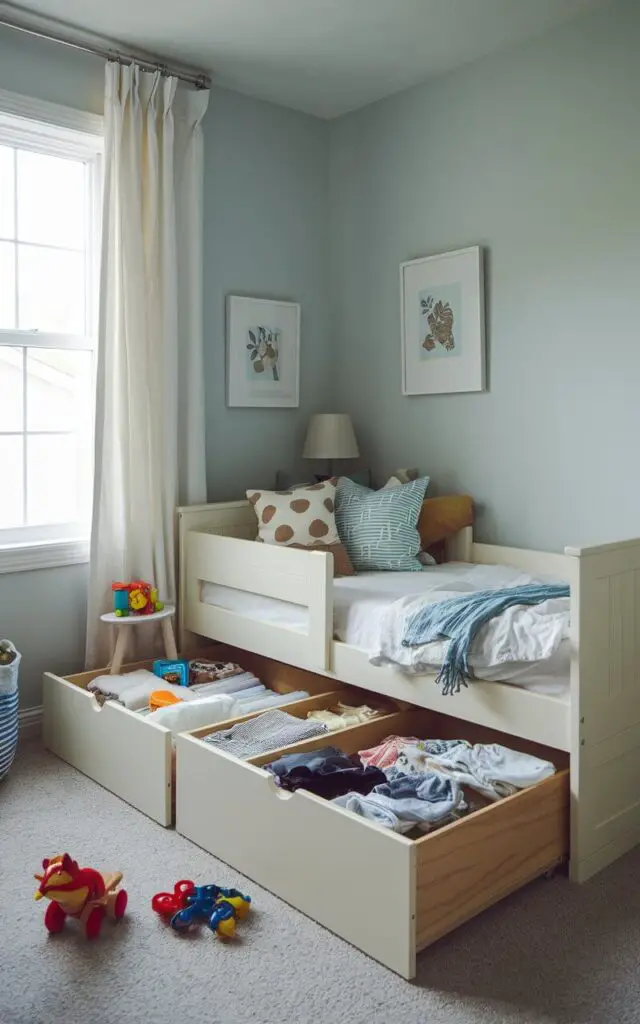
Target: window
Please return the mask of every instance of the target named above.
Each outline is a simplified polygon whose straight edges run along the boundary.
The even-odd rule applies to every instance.
[[[96,340],[96,287],[99,255],[98,220],[101,139],[98,135],[4,112],[0,95],[0,571],[85,560],[87,555],[92,493],[93,404]]]

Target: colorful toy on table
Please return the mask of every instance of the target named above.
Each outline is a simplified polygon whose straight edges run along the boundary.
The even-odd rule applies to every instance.
[[[103,873],[91,868],[81,868],[67,853],[42,861],[43,874],[35,874],[35,878],[40,884],[34,895],[35,900],[45,898],[51,901],[46,911],[44,920],[45,926],[50,933],[54,934],[62,931],[67,916],[79,919],[87,939],[98,937],[105,914],[117,920],[123,917],[127,904],[126,890],[118,888],[122,878],[122,872]]]
[[[148,615],[162,610],[165,606],[158,598],[158,590],[153,584],[140,580],[135,580],[128,583],[116,582],[112,584],[114,614],[119,617],[124,617],[130,614],[141,615]]]
[[[189,686],[189,663],[185,660],[156,659],[153,663],[152,668],[153,673],[166,682],[176,685]]]
[[[233,938],[236,933],[236,921],[244,919],[250,911],[251,898],[242,894],[237,889],[220,887],[214,884],[199,886],[189,880],[181,880],[175,884],[173,893],[158,893],[152,899],[152,909],[161,916],[169,919],[170,926],[180,934],[192,930],[199,922],[206,922],[211,930],[220,938]]]

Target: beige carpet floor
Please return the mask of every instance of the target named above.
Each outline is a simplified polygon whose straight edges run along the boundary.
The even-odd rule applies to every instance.
[[[24,747],[9,777],[0,786],[0,1024],[179,1024],[202,1021],[211,1024],[493,1024],[623,1024],[640,1021],[640,852],[631,854],[584,887],[571,886],[566,879],[540,880],[502,902],[421,955],[417,981],[404,981],[174,833],[161,828],[45,751],[34,741]],[[33,875],[43,857],[66,851],[88,866],[123,870],[130,900],[128,917],[119,925],[106,924],[102,938],[88,944],[71,924],[61,936],[49,937],[43,927],[43,904],[32,901]],[[168,889],[180,877],[237,886],[253,896],[255,912],[236,945],[221,945],[209,931],[184,939],[167,930],[148,907],[153,892]],[[379,922],[384,927],[384,879],[380,879]]]

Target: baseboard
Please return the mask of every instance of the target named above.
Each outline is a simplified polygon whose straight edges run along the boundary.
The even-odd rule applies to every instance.
[[[42,730],[43,705],[20,710],[18,714],[19,726],[19,736],[21,740],[32,738],[40,735]]]

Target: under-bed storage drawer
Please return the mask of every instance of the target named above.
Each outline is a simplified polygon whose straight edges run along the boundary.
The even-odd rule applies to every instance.
[[[414,977],[416,952],[562,860],[568,849],[568,772],[566,768],[538,785],[482,809],[417,840],[384,829],[301,789],[293,793],[277,788],[273,777],[259,766],[275,757],[273,753],[243,763],[190,734],[182,734],[177,741],[177,831],[406,978]],[[331,743],[349,754],[370,747],[391,734],[452,738],[454,734],[478,743],[497,739],[508,743],[508,738],[462,722],[447,729],[446,717],[415,709],[296,745],[290,750],[312,750]],[[566,765],[566,754],[551,757],[558,766]],[[529,743],[523,748],[536,752]]]
[[[108,668],[64,677],[50,673],[44,673],[43,690],[44,721],[43,730],[45,746],[55,754],[162,825],[170,826],[174,818],[174,788],[175,772],[171,731],[110,700],[101,706],[86,687],[96,676],[108,674]],[[269,688],[283,695],[284,705],[287,693],[297,689],[305,689],[314,696],[339,689],[333,680],[222,645],[216,645],[198,652],[198,656],[218,660],[232,660],[253,671]],[[123,672],[152,667],[151,660],[123,666]]]
[[[107,674],[108,668],[64,677],[45,672],[43,682],[43,734],[45,746],[55,754],[162,825],[172,825],[172,744],[170,731],[113,701],[107,701],[101,707],[93,694],[85,688],[97,676]],[[137,669],[151,669],[151,661],[122,666],[123,673]]]

